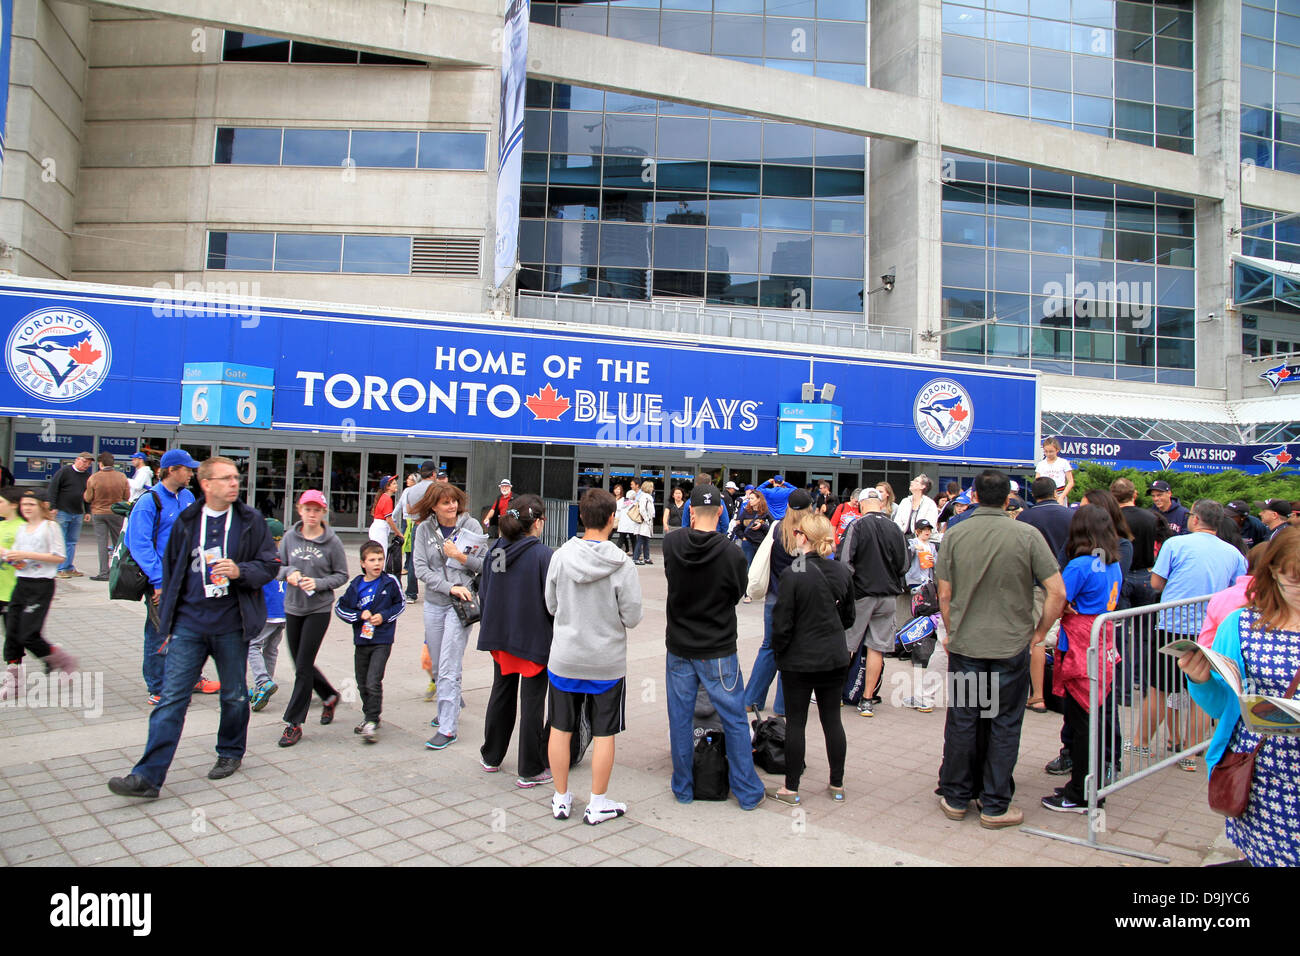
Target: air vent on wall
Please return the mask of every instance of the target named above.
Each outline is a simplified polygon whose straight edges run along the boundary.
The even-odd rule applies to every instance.
[[[481,238],[461,236],[419,236],[413,238],[411,258],[411,275],[479,276],[481,266]]]

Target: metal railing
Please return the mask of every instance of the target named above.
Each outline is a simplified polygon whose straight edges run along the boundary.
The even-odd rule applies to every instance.
[[[1104,798],[1206,750],[1215,729],[1210,719],[1192,700],[1186,689],[1186,681],[1174,658],[1156,653],[1158,648],[1179,637],[1195,640],[1201,630],[1210,596],[1136,607],[1097,615],[1091,630],[1087,664],[1089,681],[1088,768],[1084,786],[1087,799],[1088,838],[1084,840],[1035,828],[1024,828],[1024,832],[1158,862],[1169,862],[1168,858],[1125,847],[1100,843],[1098,835],[1106,831]],[[1167,749],[1158,750],[1162,739]]]
[[[526,318],[653,331],[671,335],[704,335],[740,338],[755,342],[790,342],[828,348],[849,348],[911,354],[913,350],[913,330],[905,327],[874,325],[846,320],[846,313],[814,311],[721,308],[694,301],[663,301],[643,302],[553,293],[521,292],[516,295],[516,316]]]

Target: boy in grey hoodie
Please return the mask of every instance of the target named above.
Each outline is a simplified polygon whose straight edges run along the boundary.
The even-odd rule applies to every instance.
[[[627,806],[606,799],[615,753],[615,735],[624,729],[627,628],[635,627],[642,618],[642,597],[637,572],[627,554],[608,540],[617,525],[617,501],[604,489],[590,489],[578,504],[585,533],[581,539],[571,539],[552,556],[544,590],[547,609],[554,616],[553,639],[548,665],[552,729],[549,742],[549,758],[556,791],[551,804],[555,819],[568,819],[573,801],[568,786],[571,735],[577,731],[582,708],[590,696],[593,742],[592,787],[583,822],[594,825],[625,814]]]

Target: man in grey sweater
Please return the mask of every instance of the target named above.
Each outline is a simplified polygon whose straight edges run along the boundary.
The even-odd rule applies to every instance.
[[[554,615],[553,638],[548,665],[552,730],[549,743],[549,757],[556,790],[551,804],[555,819],[568,819],[573,801],[568,786],[571,735],[578,730],[581,711],[590,696],[593,744],[592,789],[583,822],[594,825],[623,815],[627,806],[606,799],[615,753],[615,735],[625,728],[627,629],[636,626],[642,618],[642,594],[636,570],[628,556],[609,540],[617,524],[617,501],[604,489],[590,489],[579,502],[580,518],[586,533],[580,538],[571,539],[552,556],[544,590],[547,610]]]

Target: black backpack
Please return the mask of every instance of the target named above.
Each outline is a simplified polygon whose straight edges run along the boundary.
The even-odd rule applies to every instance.
[[[110,560],[108,587],[110,599],[134,601],[139,601],[153,590],[151,583],[128,549],[125,525]],[[153,545],[156,553],[160,523],[161,501],[156,492],[150,489],[148,493],[154,501],[155,509],[152,537]],[[113,513],[125,513],[128,519],[135,506],[133,502],[124,512],[120,510],[121,502],[112,506]]]
[[[729,767],[726,754],[725,735],[720,726],[695,726],[694,731],[693,772],[693,793],[695,800],[724,801],[729,797]]]

